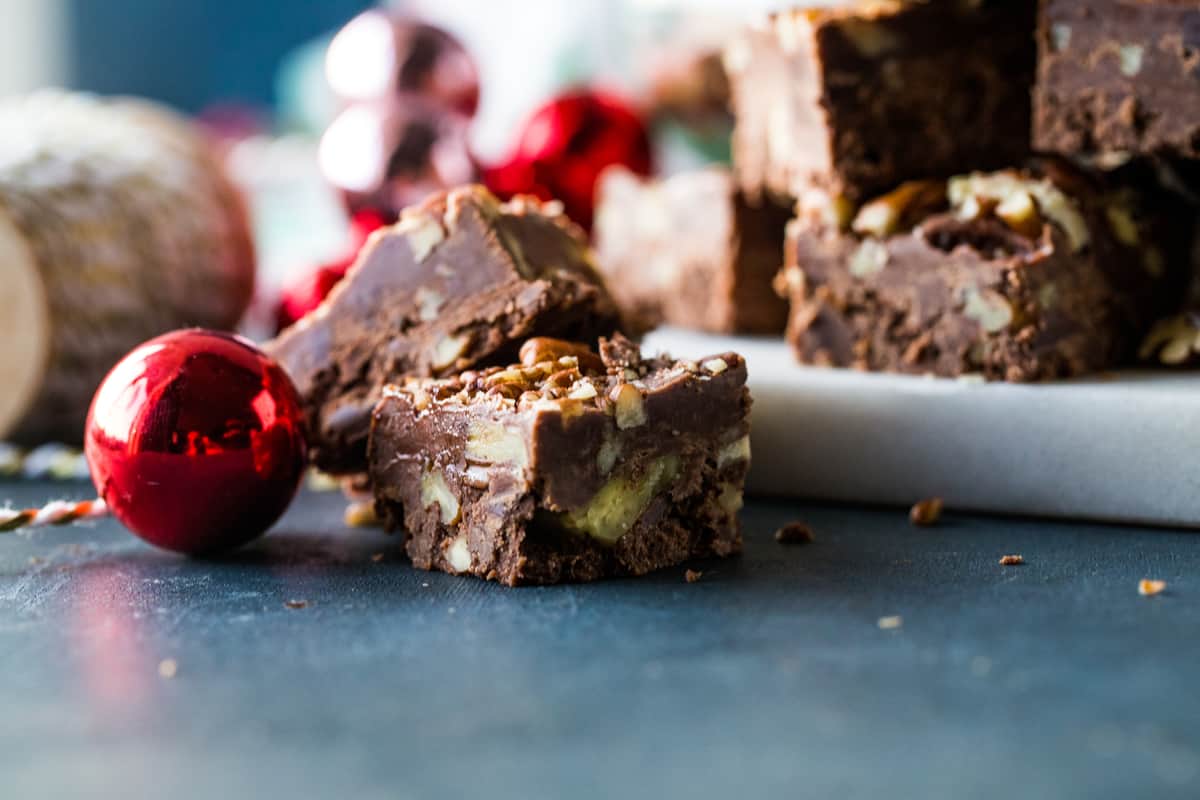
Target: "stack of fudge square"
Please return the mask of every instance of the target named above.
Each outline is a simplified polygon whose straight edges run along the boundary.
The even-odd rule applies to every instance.
[[[743,546],[738,516],[750,456],[746,362],[730,351],[686,361],[645,354],[626,336],[665,323],[717,332],[785,335],[801,363],[1020,381],[1069,377],[1130,363],[1139,351],[1167,363],[1186,363],[1200,348],[1186,305],[1193,293],[1197,200],[1189,183],[1200,155],[1200,6],[1190,0],[876,0],[778,13],[737,33],[724,54],[735,116],[733,170],[712,168],[655,181],[614,170],[601,181],[594,250],[557,204],[519,198],[503,203],[480,186],[467,186],[432,197],[371,238],[345,279],[317,310],[268,344],[304,397],[313,461],[329,473],[365,477],[384,523],[401,534],[415,566],[516,584],[541,584],[643,574],[694,559],[735,555]]]
[[[1139,356],[1171,365],[1200,360],[1195,294],[1200,150],[1200,4],[1191,0],[875,0],[780,12],[736,35],[724,52],[735,118],[733,171],[714,168],[648,182],[616,169],[602,181],[597,220],[598,255],[618,301],[646,325],[663,323],[724,333],[784,334],[800,363],[943,376],[980,375],[991,380],[1036,381],[1077,376],[1135,363]]]
[[[267,345],[289,372],[302,396],[313,463],[332,474],[366,478],[386,526],[402,533],[409,556],[417,567],[489,578],[509,585],[557,583],[645,573],[694,559],[734,555],[743,545],[738,517],[750,453],[745,362],[732,352],[690,361],[645,356],[621,331],[625,321],[599,273],[583,233],[561,214],[561,206],[520,197],[504,204],[480,186],[467,186],[429,198],[371,237],[348,274],[319,307]]]

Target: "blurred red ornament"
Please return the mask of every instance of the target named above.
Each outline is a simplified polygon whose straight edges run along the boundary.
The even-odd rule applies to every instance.
[[[583,227],[590,229],[594,212],[594,194],[599,175],[608,166],[619,164],[639,174],[649,175],[652,165],[650,140],[645,123],[631,107],[615,95],[594,91],[580,91],[556,98],[536,111],[523,127],[515,150],[508,162],[485,171],[485,183],[502,198],[521,193],[562,201],[567,214]]]
[[[387,224],[388,220],[378,213],[370,210],[363,210],[354,215],[351,221],[350,243],[345,254],[302,275],[285,286],[276,313],[276,332],[291,325],[318,307],[331,290],[337,285],[357,258],[358,253],[371,233]]]
[[[475,64],[458,40],[439,28],[382,10],[370,10],[354,18],[333,39],[326,54],[326,77],[335,94],[348,103],[383,100],[398,94],[416,94],[434,104],[470,117],[476,113],[479,100],[479,79]]]
[[[327,129],[320,142],[318,156],[321,171],[332,186],[339,191],[351,214],[369,209],[393,220],[404,207],[422,202],[429,194],[476,180],[477,170],[467,142],[468,118],[441,109],[415,96],[406,96],[378,102],[351,106],[342,112]]]
[[[239,546],[263,534],[290,504],[306,465],[306,450],[300,401],[293,385],[281,368],[248,341],[229,334],[193,329],[166,334],[137,347],[116,365],[98,389],[89,412],[85,435],[85,453],[96,488],[114,515],[135,534],[158,547],[191,554],[209,553]]]

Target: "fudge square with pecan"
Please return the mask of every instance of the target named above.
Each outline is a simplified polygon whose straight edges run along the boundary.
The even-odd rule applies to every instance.
[[[1128,154],[1163,154],[1200,159],[1200,3],[1187,0],[1043,0],[1038,27],[1039,62],[1034,98],[1034,146],[1045,151],[1084,156],[1124,156]]]
[[[481,186],[468,186],[432,196],[422,204],[405,210],[397,224],[373,235],[346,276],[319,308],[266,346],[290,373],[304,401],[310,431],[310,452],[317,466],[333,473],[354,473],[364,470],[370,414],[384,384],[400,375],[436,376],[453,374],[476,365],[509,363],[525,338],[543,334],[593,341],[620,328],[617,309],[594,266],[583,234],[561,214],[561,207],[522,197],[503,204]]]
[[[725,53],[736,121],[733,142],[734,165],[740,185],[753,199],[765,190],[779,197],[798,196],[811,185],[856,204],[910,179],[948,176],[976,169],[998,168],[1017,163],[1029,152],[1030,90],[1033,81],[1035,0],[979,0],[975,2],[908,2],[904,0],[871,0],[867,2],[782,11],[732,40]]]
[[[520,365],[469,372],[448,380],[414,379],[386,387],[373,416],[369,461],[377,508],[390,528],[404,529],[407,552],[417,567],[479,576],[509,585],[589,581],[611,576],[638,575],[693,559],[738,554],[743,546],[738,517],[749,459],[748,394],[744,359],[731,352],[692,362],[642,357],[636,346],[619,335],[601,342],[599,356],[584,345],[548,339],[532,339],[522,348]]]
[[[791,213],[789,207],[766,200],[752,204],[738,191],[728,170],[712,167],[656,180],[642,179],[621,166],[607,170],[600,180],[595,237],[598,263],[625,314],[647,329],[661,323],[721,333],[781,334],[786,322],[786,303],[774,292],[771,282],[783,263],[783,234]]]
[[[1047,159],[1028,169],[966,175],[950,179],[907,183],[861,207],[844,230],[829,225],[828,214],[815,210],[789,224],[786,267],[777,283],[792,299],[788,338],[801,363],[950,376],[977,372],[990,379],[1026,381],[1073,376],[1127,363],[1149,323],[1181,300],[1190,270],[1190,225],[1176,224],[1164,199],[1147,188],[1112,183],[1114,175],[1079,171],[1060,161]]]

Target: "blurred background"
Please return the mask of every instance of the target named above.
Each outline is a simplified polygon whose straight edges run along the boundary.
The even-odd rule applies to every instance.
[[[544,95],[565,84],[595,80],[637,83],[645,77],[635,71],[636,50],[650,37],[665,35],[686,15],[697,36],[718,36],[726,22],[789,3],[754,0],[414,0],[378,4],[365,0],[245,0],[241,2],[183,2],[179,0],[4,0],[5,22],[0,31],[4,68],[0,73],[0,96],[52,85],[106,93],[134,94],[156,99],[193,114],[230,103],[269,112],[283,128],[300,129],[319,123],[333,109],[318,96],[299,97],[302,82],[338,28],[359,12],[379,5],[418,16],[450,31],[465,44],[479,64],[482,87],[478,124],[473,135],[482,156],[499,157],[505,145],[505,124],[515,125]]]
[[[0,163],[0,302],[28,313],[0,320],[0,336],[11,344],[0,361],[0,439],[24,445],[78,440],[90,395],[109,367],[134,344],[162,331],[192,325],[233,328],[261,342],[312,310],[348,270],[368,234],[432,192],[480,181],[503,199],[520,193],[562,201],[566,214],[590,231],[598,177],[614,165],[648,176],[728,161],[732,126],[722,54],[729,32],[782,3],[761,0],[333,0],[4,0],[0,34]],[[109,96],[132,96],[165,107],[146,115],[143,103],[96,101]]]
[[[52,85],[105,94],[132,94],[159,101],[206,122],[228,146],[228,167],[248,193],[259,254],[258,299],[247,321],[251,333],[269,335],[280,287],[311,274],[318,265],[345,256],[348,220],[343,203],[317,165],[316,144],[348,102],[331,90],[326,55],[335,33],[362,11],[378,8],[443,29],[461,44],[478,73],[478,104],[466,129],[471,160],[494,190],[512,183],[510,173],[487,171],[508,161],[532,113],[566,91],[583,87],[614,92],[632,111],[649,122],[665,98],[651,83],[667,73],[692,81],[697,57],[716,54],[731,24],[784,3],[755,0],[421,0],[377,4],[368,0],[252,0],[204,3],[175,0],[4,0],[5,24],[0,27],[0,97]],[[728,160],[728,131],[710,108],[701,108],[681,127],[679,114],[653,131],[654,171],[671,172],[700,163]],[[370,74],[372,64],[354,63],[344,69]],[[342,172],[362,173],[366,164],[342,164]],[[339,141],[342,153],[362,149]]]

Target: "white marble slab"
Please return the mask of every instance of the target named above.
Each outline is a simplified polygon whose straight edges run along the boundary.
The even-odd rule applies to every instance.
[[[782,340],[715,336],[664,328],[647,337],[647,348],[691,358],[732,349],[746,357],[754,400],[750,492],[852,502],[906,505],[925,497],[941,495],[951,507],[983,511],[1200,528],[1200,373],[1137,372],[1059,383],[1025,385],[873,374],[797,366]]]

